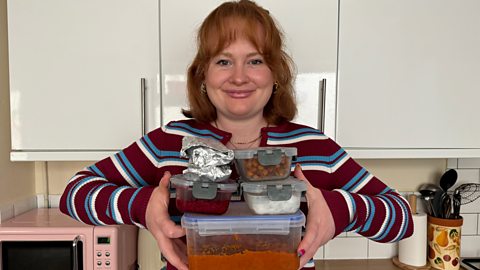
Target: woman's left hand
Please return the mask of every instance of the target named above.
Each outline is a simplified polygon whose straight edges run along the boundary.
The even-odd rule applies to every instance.
[[[319,189],[311,185],[302,172],[301,167],[297,164],[294,171],[294,176],[299,179],[304,181],[307,185],[306,197],[308,206],[308,213],[306,221],[306,230],[304,236],[297,249],[299,255],[301,255],[300,262],[300,269],[313,257],[319,247],[321,247],[334,237],[335,231],[335,225],[332,214],[322,193]]]

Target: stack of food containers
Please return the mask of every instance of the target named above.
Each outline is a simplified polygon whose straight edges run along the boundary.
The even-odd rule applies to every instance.
[[[182,226],[186,229],[189,269],[196,270],[214,269],[219,270],[234,270],[238,269],[261,270],[269,269],[282,270],[290,270],[297,269],[299,265],[299,259],[296,251],[301,238],[302,228],[305,224],[305,215],[299,210],[301,194],[306,190],[306,185],[300,180],[290,177],[292,159],[296,154],[296,148],[274,148],[270,147],[235,151],[235,162],[241,178],[241,185],[245,202],[231,202],[228,211],[222,215],[207,215],[195,213],[185,213],[182,219]]]
[[[292,159],[297,155],[297,149],[293,147],[261,147],[261,148],[241,150],[234,150],[235,162],[242,181],[241,186],[243,192],[243,196],[249,207],[255,214],[290,214],[294,213],[299,209],[301,196],[306,189],[306,185],[303,181],[290,176],[292,163]]]

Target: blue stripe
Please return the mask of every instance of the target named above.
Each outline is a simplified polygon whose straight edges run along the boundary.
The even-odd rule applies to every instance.
[[[92,207],[91,206],[91,195],[95,189],[93,189],[89,191],[86,197],[86,199],[84,203],[85,212],[86,212],[89,219],[91,223],[95,225],[99,225],[99,224],[93,217],[91,213],[91,208],[94,208]]]
[[[132,224],[133,222],[134,224],[134,222],[131,215],[131,209],[133,202],[135,199],[135,198],[142,188],[138,188],[133,194],[130,199],[128,204],[128,208],[129,218]]]
[[[184,123],[174,122],[167,125],[167,128],[170,128],[176,130],[184,130],[185,129],[190,132],[187,132],[193,134],[198,137],[198,134],[201,134],[205,136],[211,136],[219,140],[221,140],[223,137],[216,134],[209,130],[203,129],[197,129],[190,126]],[[175,127],[179,127],[180,128],[175,128]]]
[[[92,165],[88,168],[99,176],[103,178],[105,178],[104,174],[100,171],[96,165]]]
[[[293,131],[282,133],[273,132],[269,132],[267,133],[270,138],[270,136],[277,137],[288,137],[296,135],[302,133],[307,132],[312,133],[316,135],[322,135],[324,134],[320,131],[315,129],[309,128],[302,128]],[[308,135],[310,134],[306,134],[304,135]],[[304,136],[303,134],[302,136]]]
[[[143,138],[142,140],[141,138],[140,142],[148,152],[150,155],[151,156],[158,162],[159,162],[159,158],[157,156],[153,151],[156,151],[150,147]]]
[[[146,186],[148,185],[146,182],[138,173],[125,155],[124,152],[121,152],[119,153],[126,166],[127,166],[129,170],[133,175],[135,177],[136,181],[140,183],[140,186]]]
[[[121,168],[128,176],[133,182],[133,185],[136,187],[140,186],[139,185],[135,178],[134,178],[124,165],[122,161],[122,158],[120,157],[120,153],[119,153],[115,155],[115,159],[116,158],[118,162],[121,167]]]
[[[68,193],[67,198],[67,209],[69,213],[70,216],[75,217],[78,221],[79,219],[79,217],[74,213],[73,212],[72,205],[73,201],[72,194],[77,190],[78,190],[81,185],[82,184],[90,179],[95,178],[95,176],[89,176],[80,180],[76,183],[73,186]]]
[[[404,201],[397,197],[393,195],[390,196],[392,196],[394,200],[396,200],[402,209],[402,213],[403,212],[405,217],[408,216],[408,211],[406,206],[404,202]],[[407,218],[403,228],[400,234],[397,238],[394,238],[394,240],[396,240],[403,239],[406,232],[407,228],[409,224],[409,220],[411,220]]]
[[[348,191],[350,191],[352,186],[360,179],[360,177],[364,175],[366,171],[363,167],[348,183],[344,185],[341,189]]]
[[[334,166],[342,160],[343,159],[338,159],[337,158],[342,155],[346,155],[346,153],[341,147],[338,151],[330,156],[304,156],[298,157],[297,156],[296,161],[301,162],[312,161],[325,162],[329,162],[332,160],[333,160],[337,159],[337,160],[335,163],[331,164],[325,164],[325,165],[330,167]]]
[[[386,188],[378,194],[385,194],[389,192],[390,190],[391,192],[391,188],[387,186],[388,187],[384,187]]]
[[[392,227],[395,222],[396,216],[396,212],[393,205],[387,197],[383,195],[379,195],[379,197],[384,199],[391,210],[390,217],[387,227],[380,236],[375,239],[375,240],[380,241],[386,237],[389,233]]]
[[[354,190],[360,185],[366,181],[366,180],[370,175],[369,171],[368,173],[367,171],[366,173],[362,178],[360,181],[358,181],[353,187],[352,186],[350,190]]]
[[[365,232],[369,230],[371,226],[373,218],[374,218],[375,214],[375,205],[372,199],[367,196],[365,196],[366,200],[368,201],[369,209],[369,216],[366,222],[362,231],[363,232]]]
[[[167,151],[159,150],[153,143],[149,137],[145,136],[144,139],[148,146],[147,148],[149,148],[154,152],[157,157],[169,156],[176,157],[180,157],[180,152],[178,151]]]
[[[184,163],[188,163],[188,160],[179,158],[162,158],[160,162],[172,161],[176,161]]]

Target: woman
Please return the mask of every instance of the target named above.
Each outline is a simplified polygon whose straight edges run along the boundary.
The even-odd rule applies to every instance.
[[[188,269],[184,242],[178,239],[186,234],[184,230],[170,220],[168,183],[171,175],[182,173],[188,162],[179,155],[183,136],[197,136],[217,139],[231,149],[243,149],[264,146],[283,146],[298,147],[298,156],[294,176],[305,181],[308,187],[306,194],[308,205],[306,233],[298,248],[301,267],[312,257],[317,249],[342,232],[353,230],[375,241],[384,242],[397,241],[411,235],[413,231],[412,217],[406,202],[402,197],[364,169],[348,156],[344,150],[318,130],[289,122],[294,118],[296,111],[292,84],[293,76],[291,61],[283,50],[282,36],[268,11],[248,0],[223,3],[207,17],[199,29],[197,54],[188,70],[188,94],[190,108],[183,113],[193,119],[171,122],[164,127],[154,130],[122,151],[79,172],[71,179],[61,199],[60,207],[63,212],[86,223],[95,224],[134,224],[148,229],[156,239],[163,256],[168,260],[170,268]]]

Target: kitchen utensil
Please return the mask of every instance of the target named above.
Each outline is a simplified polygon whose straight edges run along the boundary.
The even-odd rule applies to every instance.
[[[456,193],[457,189],[454,194],[453,195],[453,218],[456,219],[460,218],[460,213],[461,197],[459,193],[457,191]]]
[[[478,183],[466,183],[459,186],[455,189],[454,194],[456,193],[460,194],[461,200],[461,205],[464,205],[470,203],[474,201],[480,197],[480,184]]]
[[[449,188],[450,188],[456,183],[458,175],[456,171],[457,170],[451,169],[447,171],[441,176],[440,183],[440,187],[442,188],[444,192],[447,192]]]
[[[450,195],[445,192],[442,195],[442,211],[441,213],[443,218],[447,219],[450,218],[451,213],[452,209],[452,204],[451,200]]]
[[[441,190],[437,190],[436,192],[435,190],[433,201],[433,209],[434,217],[442,218],[443,216],[443,196],[444,192]]]
[[[441,191],[441,187],[435,184],[430,183],[426,183],[421,185],[418,190],[422,196],[421,197],[425,204],[425,208],[428,215],[432,216],[436,216],[436,212],[433,205],[434,196],[436,191]]]

